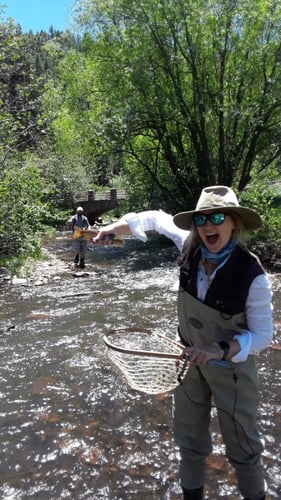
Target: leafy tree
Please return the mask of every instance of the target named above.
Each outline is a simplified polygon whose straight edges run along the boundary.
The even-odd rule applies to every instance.
[[[0,102],[1,106],[0,125],[0,254],[9,258],[13,256],[22,257],[39,252],[40,244],[38,233],[42,228],[42,223],[56,224],[61,216],[58,211],[62,197],[66,200],[69,195],[67,186],[71,183],[63,175],[61,158],[54,151],[51,144],[52,138],[46,127],[47,123],[41,111],[41,96],[44,84],[55,72],[59,59],[63,59],[65,51],[77,44],[76,38],[68,33],[53,32],[49,34],[42,32],[35,35],[31,33],[23,34],[20,25],[16,26],[11,19],[4,22],[0,11]],[[50,45],[60,44],[61,51],[55,60]]]
[[[96,117],[95,127],[111,145],[111,155],[116,154],[124,160],[126,174],[129,167],[129,178],[145,176],[158,192],[158,198],[166,199],[171,207],[193,205],[202,186],[218,183],[233,185],[240,191],[249,183],[253,167],[261,172],[280,158],[281,81],[280,76],[281,38],[281,3],[274,0],[226,0],[219,2],[200,0],[159,0],[156,4],[150,0],[79,0],[76,19],[87,31],[93,46],[88,42],[88,53],[92,52],[95,81],[91,104],[102,110]],[[97,138],[97,132],[92,129],[93,141]]]
[[[4,165],[7,158],[34,148],[41,138],[40,109],[39,102],[40,78],[35,78],[35,73],[30,63],[28,62],[25,49],[24,38],[19,28],[10,21],[0,23],[0,101],[1,105],[0,128],[0,141],[2,153],[2,165]]]
[[[11,19],[2,20],[3,15],[0,10],[0,102],[1,106],[0,127],[0,142],[2,150],[2,164],[4,164],[8,157],[12,157],[16,154],[34,150],[45,137],[47,123],[43,121],[41,113],[41,97],[43,90],[43,86],[55,73],[59,60],[63,58],[66,51],[79,45],[78,40],[71,33],[55,31],[50,28],[50,32],[31,33],[22,33],[20,25],[15,25]],[[53,47],[58,47],[55,51]]]
[[[280,182],[275,180],[280,178],[280,172],[270,166],[266,172],[259,173],[253,170],[253,178],[250,184],[244,189],[240,195],[240,200],[241,204],[252,208],[260,214],[262,219],[262,226],[259,230],[252,233],[249,238],[249,243],[254,251],[264,259],[269,256],[271,260],[272,254],[278,252],[280,260],[280,248],[281,244],[280,225],[281,205]]]
[[[81,175],[85,187],[85,183],[107,185],[111,179],[114,168],[114,157],[107,156],[108,146],[100,118],[103,113],[102,101],[98,103],[96,93],[101,94],[95,83],[95,64],[85,51],[81,42],[82,50],[73,49],[68,51],[64,58],[60,61],[57,67],[57,75],[46,83],[43,99],[43,105],[46,115],[45,115],[54,136],[56,150],[67,162],[73,166],[73,176],[78,184]]]
[[[3,256],[30,256],[39,252],[40,244],[38,236],[38,231],[43,228],[41,224],[43,207],[41,201],[43,191],[43,185],[40,174],[36,168],[28,165],[23,168],[15,164],[13,167],[7,170],[4,178],[0,183],[0,254]]]

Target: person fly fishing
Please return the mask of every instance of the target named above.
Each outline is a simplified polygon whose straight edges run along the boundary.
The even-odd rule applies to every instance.
[[[84,270],[85,266],[85,258],[87,246],[87,240],[82,236],[73,240],[73,244],[75,252],[74,264]],[[83,207],[78,206],[76,210],[76,214],[73,215],[67,222],[70,226],[74,233],[75,226],[77,226],[83,230],[91,228],[88,219],[84,213]]]
[[[183,347],[183,352],[189,355],[190,367],[181,384],[174,390],[174,435],[180,451],[180,479],[184,500],[203,500],[204,491],[206,459],[213,449],[210,432],[211,408],[215,405],[227,457],[235,471],[239,490],[244,500],[264,500],[266,496],[266,485],[262,461],[263,444],[257,428],[257,414],[259,398],[258,375],[255,358],[258,353],[270,345],[273,336],[272,295],[270,282],[258,258],[247,249],[245,242],[245,234],[260,227],[262,222],[258,213],[249,208],[241,206],[233,190],[226,186],[211,186],[203,189],[195,209],[172,216],[160,210],[126,214],[118,221],[100,230],[93,243],[102,243],[104,235],[110,234],[119,235],[129,233],[145,242],[147,238],[146,232],[153,230],[170,238],[180,250],[179,266],[180,272],[178,295],[178,331]],[[227,360],[233,362],[234,372],[208,364],[209,359]]]

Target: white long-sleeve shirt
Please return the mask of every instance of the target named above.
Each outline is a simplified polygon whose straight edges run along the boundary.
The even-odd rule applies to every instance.
[[[254,279],[250,286],[246,303],[245,313],[248,330],[234,337],[239,342],[241,349],[232,359],[233,362],[241,362],[246,360],[249,354],[255,354],[264,349],[271,343],[273,335],[272,302],[272,294],[270,281],[266,274],[261,274]],[[126,222],[129,226],[131,233],[137,238],[144,242],[147,241],[147,231],[154,231],[165,236],[173,241],[181,253],[184,243],[191,232],[178,228],[173,221],[173,216],[160,210],[152,210],[136,213],[128,213],[120,219],[120,222]],[[207,292],[208,286],[207,276],[203,265],[201,262],[198,269],[197,282],[198,298],[204,300]],[[224,265],[227,259],[215,269],[210,279],[213,279],[218,269]]]

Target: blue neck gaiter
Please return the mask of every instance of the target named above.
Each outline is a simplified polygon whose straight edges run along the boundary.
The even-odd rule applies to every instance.
[[[237,239],[233,237],[219,252],[215,253],[210,252],[203,243],[200,245],[202,256],[209,261],[210,261],[214,263],[219,264],[225,260],[231,253],[237,244]]]

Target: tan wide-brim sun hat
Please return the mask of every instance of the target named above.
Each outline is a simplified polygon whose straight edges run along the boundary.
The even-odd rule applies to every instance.
[[[240,218],[245,229],[248,230],[252,230],[260,228],[262,224],[259,214],[253,210],[246,207],[240,206],[237,198],[233,190],[226,186],[211,186],[203,189],[196,206],[195,210],[179,213],[174,216],[173,221],[179,228],[188,230],[191,229],[192,223],[192,217],[195,212],[216,211],[220,211],[226,213],[230,213],[237,214]]]

